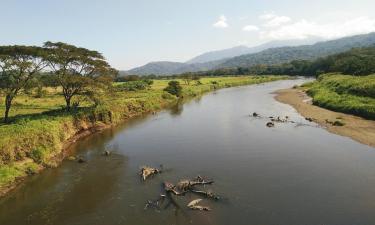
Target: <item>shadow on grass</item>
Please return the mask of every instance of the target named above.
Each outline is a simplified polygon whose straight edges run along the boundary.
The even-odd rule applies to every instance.
[[[9,117],[9,121],[6,123],[4,122],[4,118],[0,116],[0,126],[16,124],[23,121],[30,121],[43,119],[54,118],[54,119],[68,116],[72,116],[74,117],[80,114],[91,111],[95,108],[94,106],[90,106],[88,107],[81,107],[73,109],[72,108],[69,112],[67,109],[55,109],[38,113],[34,113],[22,115],[18,115]]]

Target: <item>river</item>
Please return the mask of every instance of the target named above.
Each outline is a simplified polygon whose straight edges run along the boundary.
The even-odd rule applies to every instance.
[[[76,142],[70,149],[75,154],[82,155],[88,162],[82,163],[66,160],[57,168],[47,170],[30,178],[19,188],[0,201],[0,225],[42,225],[46,224],[61,225],[112,225],[116,224],[139,225],[181,225],[185,224],[252,225],[334,225],[375,224],[375,149],[356,142],[348,138],[332,134],[301,117],[292,107],[275,101],[272,92],[298,84],[305,80],[288,80],[257,85],[223,89],[157,114],[134,119],[121,126],[98,133]],[[215,180],[214,184],[202,188],[213,191],[222,197],[219,201],[205,199],[200,204],[212,207],[210,212],[191,211],[185,206],[189,201],[199,197],[190,193],[182,197],[174,197],[179,207],[166,203],[162,210],[143,209],[148,199],[156,199],[161,192],[163,181],[176,182],[184,178],[192,178],[199,175]],[[143,165],[158,166],[162,163],[165,168],[164,172],[144,182],[140,181],[138,174],[139,167]],[[297,123],[278,123],[272,128],[265,127],[268,118],[255,118],[248,116],[254,112],[264,116],[287,116]],[[101,156],[105,147],[113,152],[109,157]]]

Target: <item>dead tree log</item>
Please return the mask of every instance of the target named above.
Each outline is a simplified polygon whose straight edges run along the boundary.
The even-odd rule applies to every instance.
[[[197,204],[203,200],[201,199],[197,199],[192,201],[186,206],[189,208],[193,210],[208,211],[209,211],[211,210],[212,209],[206,206],[202,206]]]
[[[146,166],[143,166],[140,171],[140,173],[139,173],[143,180],[145,180],[149,177],[156,174],[161,173],[162,171],[158,169]]]

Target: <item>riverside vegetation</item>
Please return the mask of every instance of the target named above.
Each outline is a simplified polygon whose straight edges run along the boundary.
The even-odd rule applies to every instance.
[[[31,48],[24,46],[7,46],[1,50],[2,68],[0,72],[2,81],[1,96],[6,98],[11,95],[11,105],[6,102],[0,104],[0,113],[7,116],[0,125],[0,195],[14,187],[22,177],[34,174],[46,167],[55,167],[64,157],[64,148],[76,137],[83,133],[87,134],[104,128],[118,124],[130,118],[144,113],[156,111],[176,103],[182,99],[198,96],[210,91],[221,88],[260,83],[289,78],[285,76],[237,76],[201,78],[187,81],[181,79],[145,80],[118,82],[112,82],[115,70],[110,67],[100,53],[62,43],[53,43],[47,42],[45,46],[49,52],[41,48]],[[47,72],[42,70],[47,67],[51,67]],[[16,82],[22,79],[22,83]]]
[[[354,76],[338,74],[325,74],[320,76],[319,76],[317,80],[313,82],[304,84],[302,88],[306,89],[308,95],[310,95],[313,99],[313,104],[335,111],[356,115],[369,119],[375,119],[375,75],[359,76]]]

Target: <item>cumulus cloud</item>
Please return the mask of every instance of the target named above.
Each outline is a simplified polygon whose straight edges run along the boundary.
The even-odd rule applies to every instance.
[[[290,18],[286,16],[276,16],[276,17],[270,20],[264,24],[265,26],[270,27],[274,27],[279,26],[283,24],[287,23],[291,21],[291,18]]]
[[[266,12],[262,14],[258,17],[262,20],[268,20],[272,19],[276,17],[276,14],[273,12]]]
[[[251,32],[252,31],[258,31],[259,29],[257,26],[253,25],[247,25],[243,27],[242,30],[245,31]]]
[[[280,40],[284,39],[305,39],[312,36],[328,39],[338,38],[351,35],[367,33],[375,31],[375,20],[367,17],[357,17],[359,18],[354,18],[343,21],[337,21],[323,24],[310,21],[304,19],[299,21],[294,22],[290,24],[280,26],[271,30],[261,31],[261,37],[269,39],[276,39]]]
[[[218,22],[216,22],[212,25],[217,28],[226,28],[228,27],[227,18],[223,15],[221,15],[217,21]]]
[[[291,18],[290,18],[286,16],[281,16],[277,15],[273,12],[269,13],[265,13],[259,16],[260,19],[266,21],[263,25],[267,27],[276,27],[289,22],[291,21]]]

